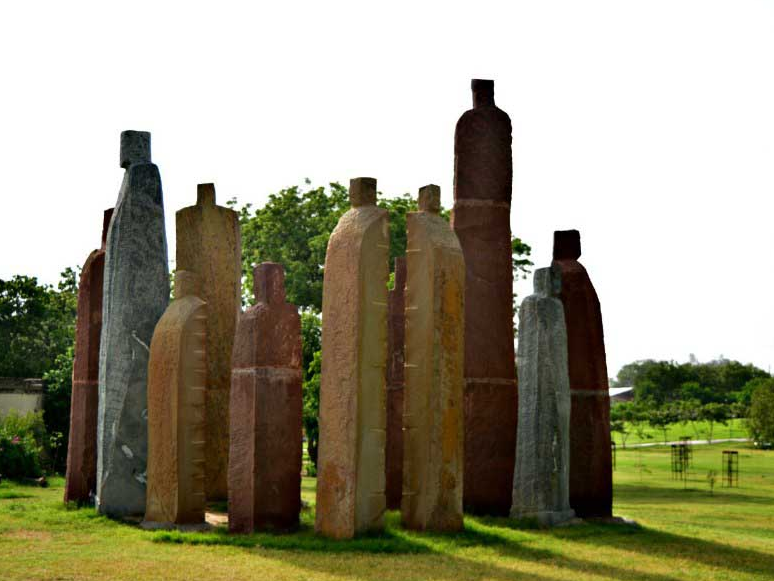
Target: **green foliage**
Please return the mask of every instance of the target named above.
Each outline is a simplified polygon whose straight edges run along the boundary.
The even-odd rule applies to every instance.
[[[73,341],[77,303],[77,282],[75,270],[68,268],[61,273],[61,279],[56,288],[46,285],[39,285],[36,278],[17,275],[10,280],[0,280],[0,376],[19,377],[40,377],[54,366],[57,356],[65,352]]]
[[[770,381],[769,383],[758,386],[752,394],[748,423],[752,437],[755,441],[774,443],[774,384]]]
[[[316,469],[319,431],[318,423],[319,411],[319,399],[321,364],[321,317],[314,312],[308,311],[301,314],[303,380],[303,412],[302,419],[307,442],[307,449],[312,465],[312,473]]]
[[[0,420],[0,475],[14,479],[38,477],[42,473],[40,459],[46,432],[41,411],[36,413],[31,412],[23,416],[12,410],[6,417]]]
[[[66,465],[66,447],[69,437],[69,427],[72,384],[73,361],[74,355],[73,346],[70,346],[65,353],[58,355],[52,367],[43,377],[46,388],[43,417],[50,436],[45,445],[54,472],[64,472]]]

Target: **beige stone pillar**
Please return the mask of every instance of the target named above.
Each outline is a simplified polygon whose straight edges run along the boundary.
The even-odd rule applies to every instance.
[[[332,538],[349,538],[360,532],[382,528],[386,508],[385,487],[386,395],[385,381],[387,288],[389,251],[388,212],[376,206],[376,180],[372,178],[355,178],[350,183],[351,209],[341,217],[328,243],[323,293],[322,370],[320,400],[320,438],[316,514],[316,531]]]
[[[203,525],[205,506],[205,393],[204,382],[206,374],[206,305],[198,296],[200,287],[197,277],[193,273],[178,270],[175,279],[175,291],[176,297],[157,324],[150,347],[148,378],[148,457],[145,526]]]
[[[215,204],[215,189],[213,184],[198,184],[196,205],[180,209],[176,215],[176,231],[177,235],[176,266],[178,270],[185,270],[198,274],[201,285],[201,298],[207,302],[207,348],[208,358],[205,384],[207,405],[206,490],[209,501],[226,499],[229,445],[229,404],[231,357],[237,318],[241,308],[241,246],[238,214],[232,210]]]
[[[419,190],[419,212],[408,213],[405,352],[404,437],[404,456],[402,518],[405,527],[418,530],[457,531],[463,528],[463,478],[464,318],[465,264],[459,241],[447,222],[439,216],[440,204],[440,187],[429,184]]]

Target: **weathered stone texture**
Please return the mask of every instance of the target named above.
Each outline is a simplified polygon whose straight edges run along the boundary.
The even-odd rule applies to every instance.
[[[206,459],[206,492],[209,500],[226,499],[229,446],[229,402],[231,358],[237,319],[241,309],[241,246],[238,214],[232,210],[215,204],[215,189],[213,184],[198,184],[197,204],[180,210],[176,214],[177,245],[176,250],[176,268],[196,273],[201,280],[202,298],[207,304],[207,376],[205,381],[207,405],[207,434],[205,451]]]
[[[147,423],[147,381],[149,346],[155,326],[165,310],[169,300],[169,280],[161,182],[158,169],[150,160],[150,133],[128,131],[122,133],[122,165],[126,170],[116,206],[110,224],[106,246],[103,298],[103,320],[100,345],[97,485],[96,504],[100,512],[117,516],[143,515],[146,503]]]
[[[255,305],[240,316],[235,337],[231,380],[229,494],[229,527],[232,532],[246,533],[263,529],[294,529],[299,523],[302,452],[302,353],[300,319],[296,306],[285,302],[284,273],[282,265],[265,262],[254,269]]]
[[[515,518],[533,518],[543,525],[552,526],[574,518],[569,502],[569,458],[570,398],[566,331],[563,306],[558,297],[561,283],[559,273],[554,273],[550,267],[536,270],[534,277],[534,293],[523,300],[519,312],[518,374],[519,394],[519,414],[516,459],[511,516]]]
[[[316,530],[324,535],[337,538],[348,538],[366,530],[381,529],[386,508],[385,481],[386,399],[385,379],[387,323],[386,319],[389,243],[387,211],[376,206],[376,179],[358,178],[350,182],[351,209],[342,216],[329,241],[326,257],[323,302],[322,367],[320,402],[320,441],[316,514]]]
[[[554,266],[560,271],[562,283],[561,299],[563,304],[567,329],[571,404],[570,469],[570,504],[579,517],[612,517],[612,465],[609,423],[609,391],[601,308],[595,289],[585,269],[577,260],[581,256],[580,236],[577,230],[554,232]]]
[[[99,372],[99,349],[102,320],[103,284],[105,248],[108,229],[113,209],[104,211],[101,248],[91,252],[83,266],[79,280],[77,313],[75,337],[68,450],[64,500],[82,503],[88,502],[96,489],[97,449],[98,384]]]
[[[150,347],[148,379],[148,460],[145,523],[159,526],[182,525],[203,525],[205,508],[205,396],[207,315],[205,302],[199,297],[202,288],[196,274],[177,269],[175,277],[175,298],[156,326]]]
[[[404,367],[405,305],[406,257],[395,258],[394,279],[394,288],[388,292],[388,309],[387,313],[388,325],[387,343],[388,355],[386,376],[387,390],[387,437],[385,453],[386,475],[386,496],[388,509],[399,509],[401,504],[403,469],[403,445]]]
[[[468,512],[507,515],[511,502],[518,403],[516,386],[513,323],[510,212],[512,177],[511,123],[507,114],[495,106],[493,81],[473,80],[473,108],[462,115],[456,126],[455,143],[454,209],[452,215],[452,225],[464,253],[466,269],[465,310],[465,462],[464,505]]]
[[[459,242],[446,221],[438,215],[440,204],[440,188],[431,184],[420,189],[419,212],[408,213],[405,355],[404,476],[402,507],[402,520],[406,527],[420,530],[457,531],[463,528],[463,473],[464,311],[465,265]]]

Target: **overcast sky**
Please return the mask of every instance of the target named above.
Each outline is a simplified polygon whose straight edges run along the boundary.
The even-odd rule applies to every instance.
[[[550,263],[553,229],[580,229],[583,257],[602,302],[610,374],[629,361],[645,358],[687,360],[690,353],[705,361],[721,354],[768,369],[774,360],[774,229],[774,1],[522,2],[414,2],[407,2],[274,2],[265,4],[221,2],[5,2],[0,9],[0,157],[3,202],[0,211],[0,279],[23,273],[53,284],[64,267],[79,265],[99,242],[102,211],[115,203],[122,176],[118,163],[120,130],[151,130],[153,157],[162,174],[170,253],[174,259],[174,211],[195,202],[196,183],[215,181],[220,203],[232,197],[260,206],[271,192],[310,178],[314,185],[372,175],[387,196],[413,192],[428,182],[441,185],[444,205],[452,205],[453,131],[459,115],[471,106],[470,78],[494,78],[496,103],[512,117],[514,133],[513,232],[532,246],[537,267]],[[522,297],[531,289],[531,281],[518,285]]]

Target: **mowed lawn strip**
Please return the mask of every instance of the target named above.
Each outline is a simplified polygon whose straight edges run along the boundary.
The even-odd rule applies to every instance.
[[[466,530],[457,536],[403,531],[398,512],[388,513],[386,532],[349,541],[323,540],[312,533],[315,479],[304,478],[303,498],[312,507],[303,512],[301,530],[292,534],[229,535],[222,527],[207,533],[150,532],[97,515],[92,508],[65,507],[61,502],[63,479],[54,478],[48,490],[7,482],[0,483],[0,579],[16,580],[47,579],[168,579],[172,580],[291,579],[441,580],[458,581],[473,579],[575,580],[630,579],[642,581],[699,580],[769,580],[774,578],[774,453],[755,450],[746,445],[696,446],[687,482],[671,478],[669,447],[617,451],[615,477],[616,513],[636,520],[640,526],[587,524],[544,531],[506,519],[466,517]],[[721,458],[723,449],[738,449],[740,458],[740,488],[723,488],[721,481]],[[713,495],[707,477],[711,469],[717,472]]]

